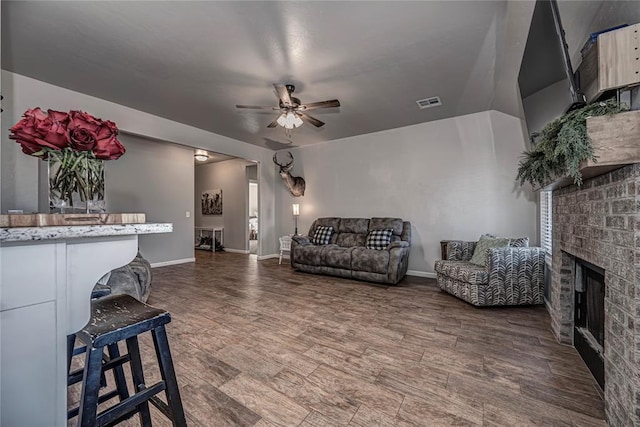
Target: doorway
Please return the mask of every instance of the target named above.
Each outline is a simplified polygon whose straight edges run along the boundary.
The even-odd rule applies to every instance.
[[[258,247],[259,231],[258,227],[259,221],[258,191],[257,170],[257,165],[252,165],[247,167],[248,187],[249,200],[248,207],[248,245],[250,254],[257,254]]]
[[[255,217],[255,231],[252,235],[256,252],[259,246],[257,243],[258,207],[249,207],[249,180],[258,184],[257,162],[197,149],[195,160],[195,208],[194,222],[196,234],[196,248],[219,252],[220,251],[243,254],[250,254],[249,238],[248,216]],[[210,202],[213,198],[213,209]]]

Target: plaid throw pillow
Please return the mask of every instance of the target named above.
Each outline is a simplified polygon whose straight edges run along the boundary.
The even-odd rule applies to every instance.
[[[392,230],[372,230],[367,237],[366,244],[366,248],[370,249],[381,250],[385,249],[390,243],[392,234]]]
[[[332,226],[318,226],[315,230],[314,235],[312,239],[312,243],[316,245],[325,245],[329,244],[332,235],[334,230]]]

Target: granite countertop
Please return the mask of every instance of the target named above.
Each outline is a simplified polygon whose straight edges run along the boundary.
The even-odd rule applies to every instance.
[[[173,231],[173,223],[142,223],[140,224],[120,224],[98,225],[61,226],[39,227],[28,227],[0,228],[0,242],[9,242],[32,241],[63,239],[94,237],[117,236],[139,234],[168,233]]]

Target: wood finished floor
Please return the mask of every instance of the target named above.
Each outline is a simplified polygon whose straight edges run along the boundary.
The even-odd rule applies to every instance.
[[[574,349],[557,344],[549,329],[550,319],[543,307],[477,309],[439,290],[434,280],[406,276],[399,286],[390,287],[349,280],[294,272],[288,264],[278,265],[276,258],[259,262],[246,255],[197,251],[197,262],[154,269],[150,304],[170,310],[173,320],[167,329],[188,422],[191,426],[417,426],[479,425],[496,426],[604,426],[603,403],[583,362]],[[144,336],[141,343],[147,378],[157,379],[150,336]],[[153,412],[154,426],[171,425],[157,412]],[[69,402],[77,401],[78,387],[70,389]],[[138,425],[137,416],[122,425]]]

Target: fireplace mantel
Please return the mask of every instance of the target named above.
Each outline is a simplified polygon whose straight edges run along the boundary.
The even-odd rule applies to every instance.
[[[631,111],[613,115],[592,117],[587,119],[587,131],[591,139],[597,161],[587,161],[582,164],[580,170],[584,180],[604,174],[629,164],[640,163],[640,111]],[[569,177],[562,177],[545,186],[543,190],[555,190],[573,184],[573,179]]]

